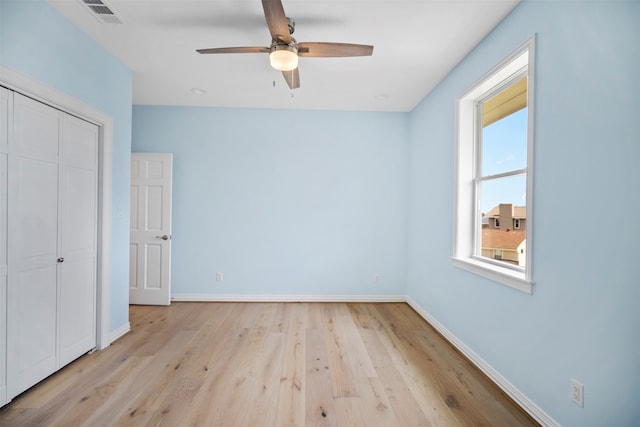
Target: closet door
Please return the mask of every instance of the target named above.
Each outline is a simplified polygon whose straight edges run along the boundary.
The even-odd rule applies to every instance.
[[[7,331],[7,398],[12,398],[78,357],[94,348],[96,341],[96,290],[98,159],[98,127],[21,95],[13,93],[13,129],[8,138],[8,227],[11,231],[8,242]]]
[[[8,178],[7,173],[8,139],[9,130],[12,93],[0,87],[0,406],[7,403],[6,376],[6,319],[7,263],[7,182]]]
[[[58,235],[58,191],[59,111],[14,92],[13,136],[9,138],[9,183],[8,195],[10,232],[9,236],[8,339],[8,398],[12,397],[54,372],[57,366],[56,356]]]
[[[95,347],[96,325],[96,260],[98,160],[98,127],[65,113],[61,113],[60,183],[59,188],[60,199],[59,220],[59,256],[64,257],[64,261],[58,264],[58,317],[59,367],[63,366]]]

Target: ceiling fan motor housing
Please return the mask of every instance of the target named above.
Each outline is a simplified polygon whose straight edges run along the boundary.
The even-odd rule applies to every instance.
[[[295,32],[295,20],[289,17],[286,17],[289,33],[292,34]]]

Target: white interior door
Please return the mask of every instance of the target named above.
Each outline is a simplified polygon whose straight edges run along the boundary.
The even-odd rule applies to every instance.
[[[148,305],[169,305],[171,294],[171,208],[172,186],[172,154],[133,153],[131,159],[131,213],[130,262],[130,303]]]
[[[14,130],[9,147],[9,183],[8,196],[10,232],[9,236],[8,339],[8,365],[7,380],[9,397],[15,396],[55,371],[57,366],[56,354],[58,227],[58,155],[59,121],[58,111],[18,94],[14,94]]]

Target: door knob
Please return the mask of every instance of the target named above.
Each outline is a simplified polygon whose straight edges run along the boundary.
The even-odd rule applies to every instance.
[[[169,236],[165,234],[166,235],[158,236],[154,236],[159,239],[165,240],[165,241],[169,239]]]
[[[64,258],[62,257],[61,257],[57,259],[57,262],[60,263],[64,262]]]

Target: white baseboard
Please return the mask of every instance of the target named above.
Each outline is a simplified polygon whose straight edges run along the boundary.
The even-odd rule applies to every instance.
[[[411,298],[407,297],[406,302],[422,317],[431,325],[479,369],[532,417],[542,425],[552,427],[560,427],[558,423],[512,384],[490,365],[447,329]]]
[[[407,302],[407,295],[270,295],[266,294],[262,295],[226,294],[172,294],[171,301],[194,302]]]
[[[3,384],[3,386],[0,386],[0,407],[1,407],[8,403],[7,396],[6,388]]]
[[[131,323],[127,322],[126,323],[122,325],[118,328],[110,333],[110,340],[109,342],[110,344],[130,331],[130,324]]]

